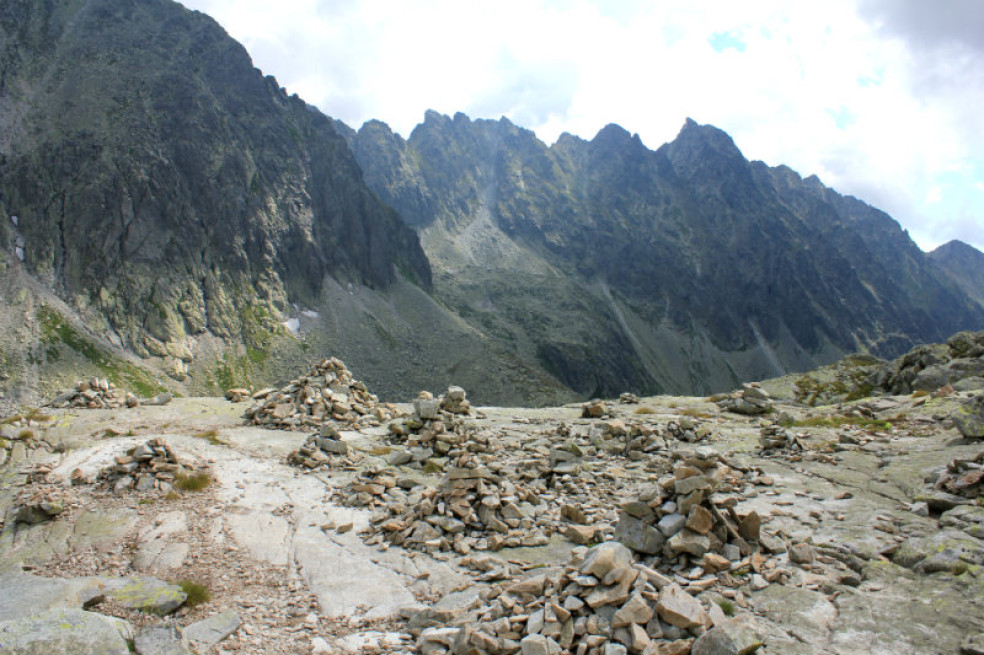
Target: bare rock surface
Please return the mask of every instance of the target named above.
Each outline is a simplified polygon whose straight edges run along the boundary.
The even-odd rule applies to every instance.
[[[34,445],[0,464],[0,640],[47,634],[54,616],[110,643],[105,653],[133,638],[139,652],[260,653],[517,653],[642,654],[732,652],[816,654],[970,652],[984,628],[984,611],[968,600],[984,595],[984,517],[979,508],[982,449],[948,420],[975,392],[885,397],[817,408],[769,398],[772,412],[746,414],[699,398],[659,397],[617,402],[540,409],[472,408],[457,387],[442,398],[391,409],[400,427],[357,421],[282,430],[243,426],[241,409],[223,399],[178,398],[163,406],[104,409],[53,408],[49,419],[31,424]],[[308,440],[320,450],[317,439],[330,440],[328,464],[308,467],[290,459]],[[171,465],[206,474],[204,488],[193,490],[165,478]],[[99,485],[101,471],[138,464],[133,485]],[[38,640],[49,653],[74,652],[58,635]],[[730,396],[765,400],[754,386]],[[189,582],[208,590],[192,602]],[[152,472],[155,483],[136,484]]]

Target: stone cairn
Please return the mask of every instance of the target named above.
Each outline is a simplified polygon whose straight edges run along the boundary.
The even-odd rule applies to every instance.
[[[559,655],[564,652],[585,655],[625,655],[629,653],[749,653],[761,645],[753,634],[728,620],[715,603],[705,605],[664,574],[634,561],[633,552],[619,542],[606,542],[591,549],[577,547],[566,566],[541,569],[496,584],[482,594],[482,606],[475,616],[464,616],[457,625],[443,626],[439,611],[427,610],[413,617],[408,625],[422,655],[458,654],[493,655]],[[714,630],[724,633],[712,636],[730,641],[730,650],[703,650],[691,637],[710,634]]]
[[[404,502],[389,503],[383,510],[373,515],[366,540],[368,544],[386,542],[406,548],[433,552],[454,550],[464,555],[474,550],[498,550],[505,547],[542,546],[549,541],[539,527],[540,522],[531,510],[520,505],[535,499],[536,493],[525,485],[514,483],[484,467],[467,468],[455,467],[448,472],[436,488],[419,488],[409,494]],[[377,483],[376,489],[360,483],[352,491],[381,495],[386,489],[386,484]]]
[[[240,403],[252,399],[252,393],[249,389],[243,388],[230,388],[225,391],[225,398],[232,403]]]
[[[715,603],[693,597],[716,587],[732,598],[739,598],[743,580],[732,576],[766,570],[765,535],[760,535],[760,519],[753,511],[743,516],[736,514],[734,499],[713,500],[713,492],[742,484],[744,475],[727,465],[713,449],[699,446],[695,452],[675,452],[679,463],[672,474],[621,507],[614,540],[591,548],[577,547],[567,565],[508,575],[481,557],[468,557],[461,563],[488,571],[503,581],[484,592],[479,610],[454,620],[426,613],[413,617],[408,625],[422,654],[557,655],[564,652],[597,655],[606,654],[751,652],[760,645],[755,636],[727,617]],[[712,640],[716,645],[729,640],[734,650],[704,650]],[[787,571],[773,567],[765,576],[777,580]],[[573,519],[578,508],[569,509],[567,518]],[[783,544],[772,544],[777,551],[786,549]]]
[[[636,395],[630,392],[624,392],[620,394],[619,401],[620,404],[640,404],[640,398]]]
[[[348,458],[348,446],[334,426],[326,423],[321,428],[319,433],[311,435],[299,449],[289,454],[287,458],[288,463],[309,470],[315,470],[323,468],[331,468],[337,464],[348,465],[352,463]]]
[[[436,398],[429,391],[422,391],[413,402],[414,415],[393,420],[388,426],[391,443],[404,446],[408,449],[394,451],[388,462],[393,466],[409,465],[420,469],[431,456],[455,457],[463,452],[486,452],[490,444],[487,435],[468,428],[461,418],[472,415],[472,410],[465,391],[461,387],[451,386],[444,395]]]
[[[582,418],[597,418],[597,419],[614,417],[614,411],[610,404],[600,399],[593,399],[582,405]]]
[[[155,438],[129,449],[126,454],[116,456],[113,464],[101,470],[97,477],[97,484],[110,487],[118,494],[133,490],[139,492],[170,491],[179,475],[188,475],[196,472],[181,462],[177,455],[162,438]],[[75,469],[71,474],[71,482],[76,485],[89,483],[81,469]]]
[[[667,422],[666,427],[667,436],[685,442],[692,443],[705,440],[711,435],[711,431],[710,427],[703,425],[688,416],[680,416]]]
[[[745,383],[740,390],[717,402],[718,406],[727,411],[745,415],[758,415],[773,412],[774,405],[770,395],[756,383]]]
[[[760,432],[759,443],[764,454],[798,452],[802,452],[805,448],[801,435],[796,434],[790,430],[777,423],[770,423],[760,427]]]
[[[254,405],[246,410],[245,416],[251,424],[271,429],[294,430],[318,429],[325,422],[331,420],[356,426],[377,425],[392,418],[394,411],[393,406],[386,404],[380,405],[376,396],[370,393],[362,382],[354,379],[344,363],[335,358],[321,360],[307,375],[294,380],[280,390],[264,389],[253,394]]]
[[[693,455],[682,455],[682,462],[675,467],[672,476],[665,477],[655,486],[641,494],[638,499],[622,504],[614,538],[638,553],[659,557],[664,564],[707,573],[709,583],[714,584],[718,571],[727,571],[736,562],[751,552],[750,542],[758,542],[760,521],[754,512],[742,517],[733,512],[734,502],[727,500],[719,504],[712,501],[712,494],[726,485],[743,484],[743,475],[721,463],[716,451],[708,447],[698,447]]]
[[[136,408],[140,403],[137,397],[130,393],[119,390],[116,385],[104,378],[91,377],[88,381],[80,381],[76,383],[75,388],[59,395],[47,404],[52,407],[62,408],[115,409],[125,407]]]
[[[67,490],[52,486],[48,486],[20,492],[3,517],[3,527],[14,529],[17,523],[34,525],[51,520],[62,514],[69,505],[73,504],[74,500]]]

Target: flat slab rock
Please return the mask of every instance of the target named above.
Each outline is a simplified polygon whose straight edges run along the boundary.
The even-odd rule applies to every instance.
[[[78,655],[82,653],[94,655],[131,655],[126,641],[132,637],[129,625],[120,619],[78,609],[55,609],[29,616],[0,622],[0,651],[7,655]]]

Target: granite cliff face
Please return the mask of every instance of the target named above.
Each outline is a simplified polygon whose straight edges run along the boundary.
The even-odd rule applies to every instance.
[[[891,357],[916,342],[942,339],[955,330],[984,325],[982,309],[935,267],[888,215],[787,169],[747,161],[724,131],[688,120],[676,140],[653,151],[619,126],[608,125],[590,142],[565,134],[551,148],[506,120],[490,121],[429,113],[406,141],[377,121],[346,133],[369,185],[416,229],[435,269],[435,294],[478,328],[502,336],[580,394],[614,395],[620,390],[707,392],[735,387],[740,381],[809,368],[860,348]]]
[[[292,304],[316,305],[326,278],[384,291],[399,277],[427,287],[431,270],[414,233],[362,183],[360,169],[330,120],[253,68],[247,52],[208,17],[165,0],[134,2],[99,0],[63,2],[11,0],[0,7],[0,238],[4,252],[22,259],[25,268],[84,317],[86,323],[114,343],[142,356],[163,358],[178,378],[194,358],[197,336],[212,336],[262,352],[286,331],[280,324],[292,312]]]

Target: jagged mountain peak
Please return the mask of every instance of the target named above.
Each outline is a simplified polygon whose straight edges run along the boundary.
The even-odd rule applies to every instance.
[[[746,170],[748,162],[731,137],[725,131],[710,125],[701,125],[688,118],[675,139],[661,148],[678,171],[684,175],[695,176],[714,175],[719,172],[722,164],[728,164],[737,170]]]
[[[980,260],[984,262],[984,253],[973,246],[959,239],[954,239],[939,246],[930,253],[930,255],[941,256],[961,256]]]

